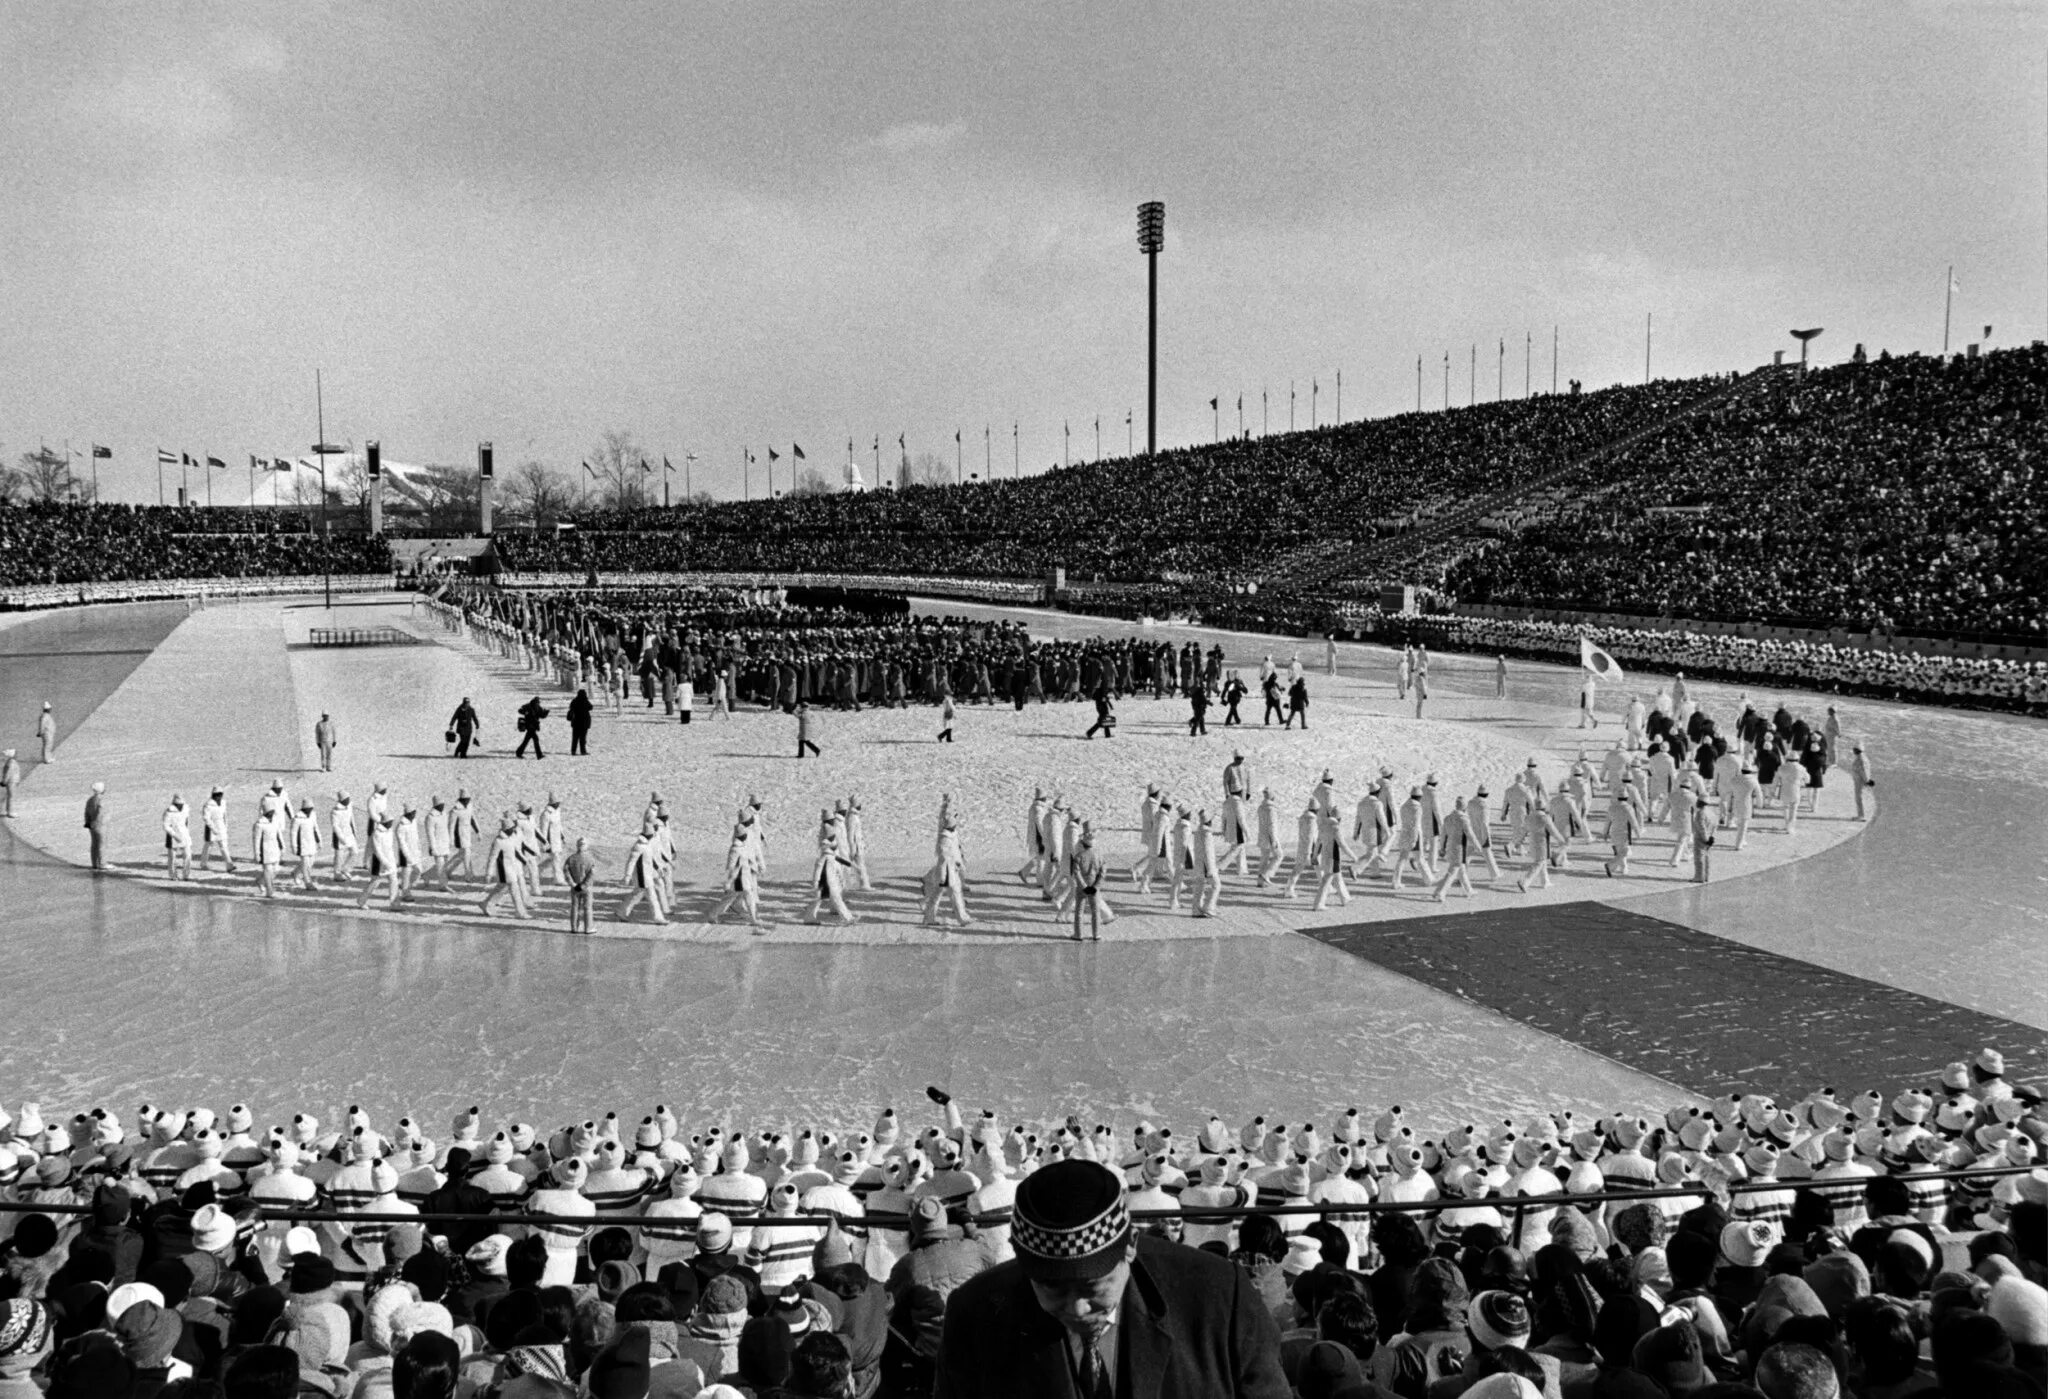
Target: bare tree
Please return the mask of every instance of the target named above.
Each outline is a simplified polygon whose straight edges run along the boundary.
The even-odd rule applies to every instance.
[[[21,455],[18,471],[26,497],[33,502],[52,503],[65,501],[72,495],[76,482],[65,454],[44,446]]]
[[[289,473],[289,496],[296,505],[319,505],[321,497],[321,478],[317,468],[301,464],[295,460]],[[280,499],[285,492],[280,491]]]
[[[627,430],[606,429],[602,434],[599,445],[589,461],[596,476],[601,502],[606,506],[619,509],[641,508],[647,504],[651,478],[648,459]]]
[[[907,471],[902,473],[901,485],[915,485],[934,486],[955,484],[956,475],[955,466],[933,452],[921,452],[909,461]]]
[[[12,505],[24,489],[25,482],[19,470],[0,461],[0,506]]]
[[[507,501],[512,519],[541,530],[552,529],[559,519],[574,505],[575,495],[570,486],[554,469],[537,460],[527,460],[516,467],[507,483]]]
[[[716,499],[709,490],[698,489],[679,499],[676,504],[689,507],[706,507],[716,504]]]
[[[351,454],[334,458],[326,473],[327,490],[330,504],[343,504],[361,507],[367,506],[370,494],[369,480],[365,458],[359,454]]]
[[[460,467],[432,465],[420,468],[413,476],[424,502],[424,525],[430,534],[459,534],[473,528],[477,517],[480,496],[479,479],[475,471]]]
[[[827,495],[835,493],[838,488],[824,472],[816,467],[806,464],[799,471],[789,494],[798,497]]]

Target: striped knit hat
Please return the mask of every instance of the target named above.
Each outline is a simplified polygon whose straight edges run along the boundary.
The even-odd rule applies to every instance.
[[[1093,1162],[1069,1160],[1046,1165],[1025,1178],[1015,1196],[1011,1243],[1028,1277],[1050,1283],[1091,1281],[1107,1274],[1125,1260],[1132,1229],[1121,1180],[1113,1171]]]

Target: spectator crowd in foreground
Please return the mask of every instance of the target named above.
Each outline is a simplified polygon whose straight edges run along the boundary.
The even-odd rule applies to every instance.
[[[1223,1344],[1235,1378],[1200,1391],[1262,1396],[1768,1396],[1772,1399],[2038,1396],[2048,1367],[2048,1123],[2038,1089],[2008,1082],[2002,1056],[1987,1049],[1927,1087],[1780,1102],[1758,1095],[1587,1119],[1568,1111],[1428,1131],[1394,1107],[1304,1123],[1206,1121],[1187,1133],[1147,1121],[1121,1133],[1076,1115],[1008,1124],[929,1088],[934,1120],[922,1129],[886,1109],[869,1126],[687,1129],[666,1107],[545,1130],[464,1110],[439,1142],[410,1116],[383,1128],[354,1107],[329,1124],[304,1111],[266,1129],[250,1108],[53,1114],[29,1103],[0,1126],[0,1198],[33,1207],[0,1215],[0,1396],[134,1396],[708,1396],[794,1399],[1024,1393],[987,1362],[1031,1325],[1001,1308],[1036,1295],[1052,1346],[1077,1317],[1067,1310],[1119,1258],[1130,1267],[1113,1354],[1092,1394],[1168,1393]],[[1199,1318],[1219,1307],[1234,1318],[1230,1337],[1206,1336]],[[280,1212],[331,1209],[340,1219],[294,1224]],[[1074,1186],[1105,1197],[1072,1216]],[[1558,1199],[1663,1190],[1647,1199]]]

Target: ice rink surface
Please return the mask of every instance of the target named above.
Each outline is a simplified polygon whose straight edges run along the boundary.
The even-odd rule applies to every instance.
[[[665,1102],[729,1124],[864,1126],[883,1102],[912,1112],[927,1081],[1010,1117],[1072,1111],[1126,1124],[1142,1115],[1192,1125],[1207,1111],[1297,1119],[1396,1102],[1436,1123],[1548,1107],[1660,1106],[1683,1095],[1670,1085],[1331,948],[1286,935],[1308,907],[1231,890],[1216,928],[1133,906],[1101,947],[1063,944],[1027,892],[1001,875],[1019,859],[1018,821],[1031,784],[1058,785],[1105,829],[1114,863],[1126,863],[1145,781],[1209,798],[1235,734],[1187,741],[1182,704],[1130,700],[1118,740],[1081,744],[1085,706],[964,710],[956,746],[934,745],[929,709],[824,717],[824,761],[794,763],[792,721],[758,714],[687,729],[642,711],[599,723],[588,762],[511,763],[511,710],[534,682],[420,615],[421,647],[352,651],[293,649],[318,610],[260,604],[207,610],[176,626],[146,660],[70,661],[124,609],[30,621],[0,633],[11,654],[0,686],[9,743],[26,737],[42,680],[75,670],[78,696],[106,695],[88,719],[70,716],[58,766],[31,775],[16,833],[80,858],[77,808],[94,776],[110,781],[116,860],[153,865],[164,797],[225,781],[242,841],[258,789],[282,774],[295,795],[386,780],[402,799],[470,784],[488,809],[555,790],[603,850],[608,877],[649,788],[670,796],[683,832],[684,915],[713,882],[731,808],[752,789],[770,803],[778,927],[768,938],[676,928],[672,940],[593,938],[460,922],[429,899],[429,918],[371,919],[321,906],[164,890],[144,879],[93,879],[11,839],[0,840],[0,875],[13,916],[0,946],[0,976],[38,1025],[0,1049],[0,1092],[65,1107],[245,1098],[269,1115],[363,1104],[384,1121],[408,1111],[435,1122],[476,1100],[488,1115],[550,1121]],[[1885,816],[1857,832],[1837,786],[1793,840],[1760,832],[1708,890],[1644,882],[1631,909],[2037,1026],[2048,1025],[2048,830],[2037,794],[2048,775],[2048,728],[2023,720],[1847,701],[1844,724],[1872,744]],[[1433,767],[1452,791],[1502,784],[1531,752],[1554,774],[1573,752],[1568,671],[1516,664],[1508,702],[1494,701],[1489,661],[1437,657],[1428,719],[1395,706],[1389,652],[1347,646],[1333,683],[1310,652],[1313,734],[1245,733],[1256,782],[1273,786],[1290,818],[1324,764],[1349,802],[1382,761],[1411,782]],[[852,791],[863,797],[881,894],[863,902],[859,942],[796,922],[817,806]],[[962,811],[988,933],[919,942],[909,905],[942,788]],[[445,758],[439,730],[464,692],[484,710],[492,756],[464,766]],[[342,729],[336,774],[312,774],[311,722],[324,707]],[[1369,889],[1330,922],[1436,910]],[[1234,666],[1285,643],[1219,633]],[[1033,630],[1086,634],[1115,624],[1033,614]],[[1599,897],[1613,886],[1593,875],[1562,880],[1558,898]],[[405,614],[389,604],[345,610],[353,623]],[[1482,891],[1471,906],[1500,909],[1520,896]],[[134,669],[107,694],[107,665]]]

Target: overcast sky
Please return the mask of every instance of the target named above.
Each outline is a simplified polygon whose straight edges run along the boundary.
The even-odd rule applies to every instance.
[[[1077,458],[1121,449],[1130,408],[1143,435],[1144,265],[1135,245],[1134,205],[1163,198],[1169,227],[1161,268],[1161,441],[1208,440],[1212,394],[1285,427],[1290,379],[1306,426],[1312,378],[1327,422],[1340,368],[1346,418],[1414,408],[1419,354],[1425,405],[1466,398],[1475,342],[1480,396],[1522,389],[1527,336],[1538,387],[1549,385],[1554,324],[1563,376],[1598,386],[1642,377],[1646,312],[1659,376],[1764,362],[1794,324],[1826,326],[1819,355],[1940,348],[1945,268],[1956,264],[1955,343],[2042,338],[2048,311],[2048,6],[2012,3],[1573,4],[1179,3],[486,3],[90,4],[0,3],[0,306],[0,450],[10,460],[39,440],[113,446],[108,497],[154,500],[156,446],[244,461],[314,440],[314,366],[324,369],[329,438],[375,438],[404,462],[467,462],[478,439],[573,470],[606,428],[624,429],[722,494],[739,494],[742,444],[842,463],[848,439],[946,451],[963,427],[973,471],[992,423],[997,470],[1009,472],[1016,422],[1027,472],[1060,458],[1066,419]]]

